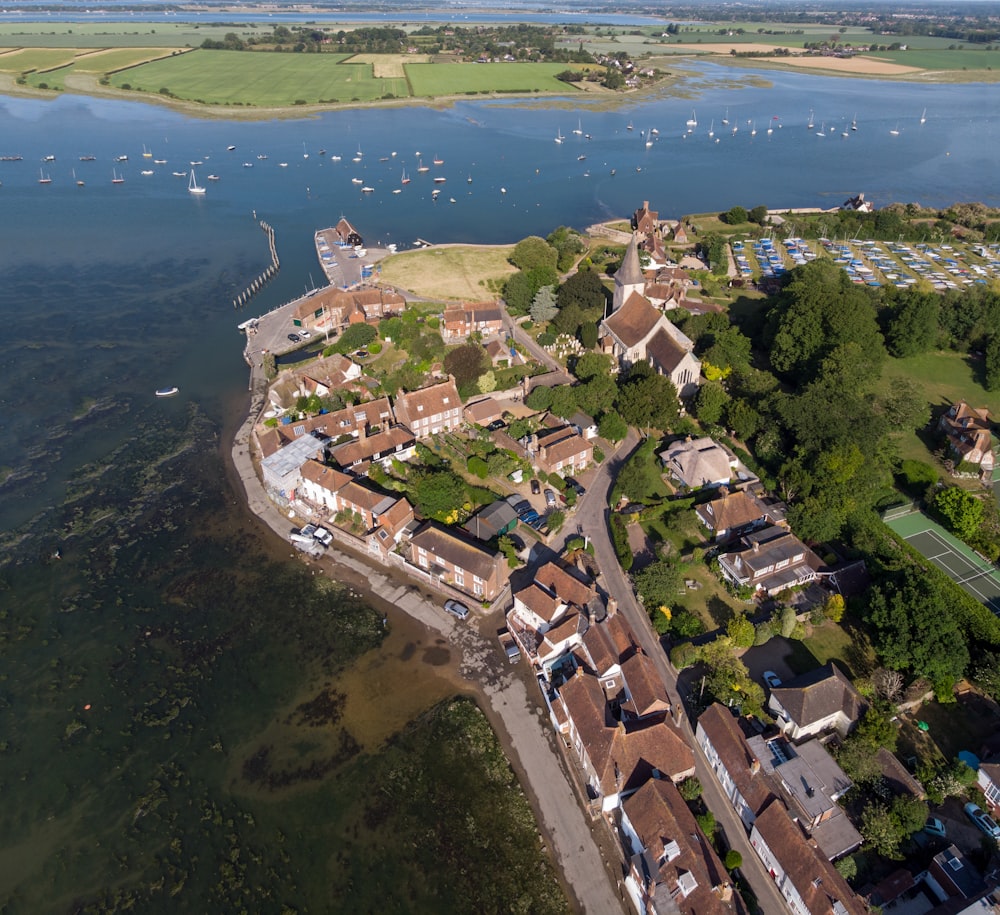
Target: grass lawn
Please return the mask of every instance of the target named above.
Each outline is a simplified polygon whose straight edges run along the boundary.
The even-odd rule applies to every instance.
[[[432,97],[481,92],[549,92],[569,94],[577,90],[569,84],[555,79],[555,75],[569,68],[583,69],[572,65],[556,63],[491,63],[485,64],[461,63],[415,64],[406,65],[406,71],[415,96]]]
[[[506,260],[513,246],[477,246],[455,245],[409,251],[391,256],[380,262],[382,270],[381,276],[383,284],[394,285],[424,297],[481,301],[493,299],[489,284],[491,280],[502,281],[517,270]]]
[[[346,56],[331,54],[293,54],[196,50],[188,54],[142,65],[116,74],[111,79],[113,85],[119,88],[126,84],[148,92],[157,92],[166,87],[175,97],[211,104],[235,104],[256,107],[288,107],[300,100],[310,103],[341,101],[371,101],[389,94],[405,98],[409,93],[404,79],[374,79],[371,64],[342,63]]]
[[[789,654],[786,659],[790,667],[799,675],[835,660],[848,676],[853,679],[868,675],[876,665],[874,653],[867,639],[855,630],[849,630],[840,624],[826,621],[822,625],[811,627],[811,631],[804,641],[785,640],[789,647]]]
[[[1000,411],[1000,392],[987,392],[981,384],[982,363],[959,353],[945,352],[933,352],[903,359],[888,359],[879,385],[884,390],[893,379],[902,378],[918,387],[937,415],[946,406],[963,399],[975,407],[987,407],[995,417]],[[931,452],[915,431],[903,434],[899,440],[900,457],[931,461]]]

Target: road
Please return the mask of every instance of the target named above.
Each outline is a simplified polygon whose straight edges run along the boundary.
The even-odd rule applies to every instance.
[[[634,593],[630,580],[619,564],[610,536],[609,521],[609,493],[621,468],[640,443],[639,434],[632,428],[616,451],[599,468],[586,493],[577,504],[576,519],[580,532],[593,543],[595,560],[602,573],[600,583],[610,597],[615,599],[618,607],[645,653],[653,660],[673,701],[684,708],[678,691],[677,676]],[[703,799],[724,832],[730,846],[740,852],[743,859],[741,870],[765,913],[787,912],[786,904],[750,844],[744,826],[721,789],[700,746],[695,739],[693,729],[686,716],[681,716],[680,728],[695,754],[696,774],[703,788]]]
[[[517,343],[523,346],[532,357],[550,369],[550,374],[545,377],[545,384],[551,386],[559,384],[571,384],[573,379],[564,369],[553,356],[544,350],[531,336],[521,329],[503,306],[502,310],[505,332]]]

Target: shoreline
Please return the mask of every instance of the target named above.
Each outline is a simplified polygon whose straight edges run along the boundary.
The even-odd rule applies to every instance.
[[[618,853],[610,854],[595,821],[588,818],[581,804],[578,782],[570,771],[543,709],[530,696],[521,665],[509,668],[496,645],[472,626],[459,624],[438,609],[439,601],[427,597],[415,581],[403,583],[385,567],[375,566],[337,545],[329,549],[317,566],[382,611],[400,611],[422,625],[432,634],[446,639],[454,652],[440,674],[456,681],[456,690],[474,698],[489,720],[535,814],[546,852],[550,854],[567,899],[574,911],[593,914],[624,911],[623,902],[613,889]],[[266,402],[266,383],[254,366],[251,371],[249,403],[245,417],[234,433],[228,455],[224,454],[227,474],[238,496],[241,487],[249,512],[284,541],[290,522],[267,497],[253,462],[250,439],[254,422]],[[224,430],[223,451],[230,430]]]

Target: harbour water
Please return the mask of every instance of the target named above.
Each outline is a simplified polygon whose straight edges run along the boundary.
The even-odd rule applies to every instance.
[[[258,533],[227,480],[222,457],[245,404],[247,373],[235,324],[319,283],[312,232],[346,215],[372,242],[502,242],[627,214],[645,199],[665,217],[742,205],[831,206],[860,191],[881,204],[896,200],[938,205],[973,199],[1000,206],[990,153],[999,139],[996,113],[983,110],[981,86],[915,86],[768,73],[772,85],[722,89],[730,70],[702,65],[683,97],[652,100],[613,111],[528,101],[470,101],[442,111],[419,108],[335,112],[308,119],[241,122],[186,117],[158,106],[65,96],[50,102],[0,98],[0,155],[21,155],[21,162],[0,162],[0,324],[3,328],[0,459],[0,527],[5,563],[0,580],[0,797],[0,895],[12,912],[65,911],[79,901],[109,905],[118,887],[163,879],[217,905],[242,897],[232,881],[256,879],[278,899],[317,902],[311,867],[328,861],[343,836],[303,827],[318,796],[335,812],[343,804],[320,778],[318,792],[265,797],[237,783],[262,746],[260,734],[323,685],[331,665],[368,650],[366,665],[343,677],[350,738],[364,747],[366,719],[381,740],[388,719],[364,714],[365,669],[393,660],[391,682],[427,654],[401,620],[385,642],[380,618],[346,592],[315,590],[283,548]],[[231,300],[271,259],[253,212],[274,227],[282,269],[248,309],[236,313]],[[329,762],[347,747],[336,728],[321,740],[282,734],[276,755]],[[428,669],[396,726],[454,689]],[[194,161],[200,178],[217,173],[204,198],[192,197],[182,176]],[[287,861],[270,856],[278,834],[287,836]],[[447,177],[442,199],[431,202],[433,176]],[[365,843],[363,818],[353,820],[353,844]],[[353,883],[376,885],[378,874],[356,872]],[[157,400],[154,390],[173,384],[179,395]],[[404,166],[414,180],[395,195]],[[720,127],[726,108],[737,135]],[[111,185],[113,167],[124,173],[125,184]],[[141,157],[144,143],[165,165]],[[856,114],[859,131],[839,135]],[[700,124],[685,134],[693,106]],[[352,176],[376,190],[362,195]],[[224,855],[243,862],[220,870]],[[649,148],[640,133],[658,129]],[[40,167],[53,182],[38,184]]]

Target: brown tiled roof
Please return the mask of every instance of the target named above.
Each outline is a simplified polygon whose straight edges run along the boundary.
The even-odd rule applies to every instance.
[[[471,422],[477,424],[485,424],[500,416],[504,410],[504,406],[498,401],[492,398],[487,398],[468,404],[464,409],[464,415]]]
[[[562,437],[552,445],[540,443],[540,458],[542,448],[544,448],[544,455],[543,460],[551,464],[584,454],[593,452],[593,445],[574,431],[573,434]]]
[[[323,420],[327,434],[334,438],[344,434],[352,434],[363,427],[367,429],[393,420],[393,410],[388,398],[384,396],[361,403],[352,405],[317,418]]]
[[[416,533],[410,542],[416,547],[422,547],[429,555],[439,557],[453,565],[477,576],[485,582],[489,580],[499,567],[500,554],[487,551],[476,544],[460,536],[452,530],[441,527],[429,521],[426,526]]]
[[[558,598],[553,596],[533,582],[527,587],[516,592],[515,597],[537,616],[546,622],[551,622],[564,602]]]
[[[509,355],[508,349],[498,340],[492,340],[485,345],[485,349],[487,354],[491,360],[495,360],[508,357]]]
[[[778,800],[774,800],[758,815],[754,826],[772,853],[780,862],[788,879],[796,889],[811,915],[833,915],[835,902],[839,902],[847,915],[867,915],[869,909],[852,890],[832,865],[806,837],[798,825],[790,818],[784,805]]]
[[[750,748],[742,731],[729,709],[718,703],[713,703],[698,719],[697,725],[702,728],[715,750],[733,782],[752,811],[759,811],[773,795],[772,787],[760,767],[759,761]]]
[[[623,706],[623,712],[641,717],[660,712],[669,712],[671,704],[665,687],[651,660],[645,654],[638,652],[628,658],[622,665],[622,669],[632,701]]]
[[[742,490],[725,494],[718,498],[697,507],[696,511],[710,529],[714,531],[730,530],[752,524],[765,516],[766,510],[759,500]]]
[[[446,381],[412,392],[398,395],[395,400],[395,410],[399,421],[410,424],[419,419],[425,419],[457,408],[461,411],[462,403],[453,377]]]
[[[909,794],[920,799],[926,796],[922,785],[906,768],[893,753],[883,747],[876,752],[876,759],[882,772],[883,776],[894,794]]]
[[[371,511],[389,499],[395,498],[369,488],[352,479],[337,494],[352,505]]]
[[[344,467],[354,466],[358,461],[371,459],[374,454],[385,454],[393,450],[398,446],[404,446],[414,441],[414,434],[404,427],[397,425],[388,430],[356,440],[344,443],[331,449],[330,454],[331,458]]]
[[[801,675],[772,690],[772,694],[796,725],[802,728],[841,710],[850,721],[856,721],[868,705],[850,681],[834,663],[830,663]]]
[[[686,350],[681,347],[665,329],[660,328],[646,344],[646,353],[648,358],[652,360],[653,365],[665,374],[669,375],[675,370],[687,354]]]
[[[314,483],[333,493],[337,492],[348,483],[352,481],[352,477],[336,469],[327,466],[318,461],[312,460],[302,466],[300,473],[303,479]]]
[[[729,877],[722,863],[700,829],[693,815],[673,783],[663,778],[649,781],[623,802],[623,810],[646,852],[642,864],[633,858],[633,867],[644,867],[647,877],[665,889],[668,895],[674,896],[673,902],[679,915],[727,915],[745,911],[738,897],[727,892]],[[692,874],[697,884],[692,892],[673,894],[684,872]],[[652,888],[646,886],[650,896],[658,895]],[[677,846],[676,853],[671,845],[673,841]],[[665,854],[669,845],[671,850],[669,855]]]
[[[582,582],[571,574],[562,566],[550,561],[538,569],[535,574],[534,581],[567,602],[582,608],[586,606],[594,592],[592,587]]]
[[[658,310],[641,294],[633,292],[619,309],[606,318],[604,323],[625,346],[631,347],[647,337],[662,317],[662,313]]]
[[[634,640],[631,631],[623,621],[620,615],[616,614],[590,627],[583,637],[584,644],[590,657],[588,665],[592,662],[595,674],[602,675],[620,662],[622,657],[633,652]]]
[[[390,508],[378,516],[380,526],[385,528],[395,535],[414,517],[414,509],[405,497],[397,499]]]
[[[570,611],[563,619],[544,634],[540,653],[544,653],[542,648],[555,649],[559,643],[566,639],[586,631],[587,621],[584,615],[575,611]]]

